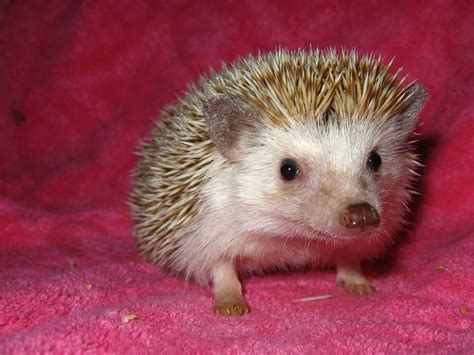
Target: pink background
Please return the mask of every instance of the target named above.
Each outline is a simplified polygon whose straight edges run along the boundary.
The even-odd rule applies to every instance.
[[[232,1],[94,1],[2,1],[0,11],[0,353],[109,351],[272,352],[330,351],[335,352],[383,351],[388,352],[470,352],[474,347],[474,193],[474,7],[471,1]],[[355,298],[336,288],[334,271],[317,271],[254,277],[244,280],[245,293],[253,311],[243,318],[224,318],[211,314],[212,292],[163,273],[156,267],[140,262],[130,235],[131,222],[125,202],[130,188],[129,172],[136,160],[132,154],[139,139],[147,134],[162,107],[173,101],[199,74],[241,55],[274,49],[280,45],[288,48],[342,46],[396,58],[395,65],[427,87],[431,98],[422,114],[420,151],[426,165],[419,187],[423,195],[416,205],[411,232],[403,234],[391,260],[367,265],[370,277],[379,292],[367,299]],[[295,298],[332,293],[332,299],[294,304]],[[131,312],[139,318],[126,324],[121,319]]]

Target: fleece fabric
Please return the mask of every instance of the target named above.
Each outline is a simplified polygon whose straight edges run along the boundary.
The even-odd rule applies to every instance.
[[[474,2],[464,1],[160,1],[77,1],[73,0],[7,1],[0,2],[0,354],[43,353],[127,353],[187,352],[300,353],[307,352],[468,353],[474,352],[474,137]],[[241,56],[281,47],[290,49],[316,47],[357,48],[361,53],[374,52],[404,68],[404,72],[427,87],[430,98],[420,120],[418,148],[425,165],[418,187],[422,194],[414,204],[409,231],[401,234],[391,257],[366,265],[368,276],[379,292],[365,299],[352,296],[335,287],[335,270],[318,270],[244,278],[245,295],[253,312],[240,318],[218,317],[211,312],[212,291],[178,279],[140,260],[130,233],[131,221],[126,203],[130,189],[130,171],[137,160],[133,154],[139,140],[147,134],[164,105],[171,104],[199,75]],[[333,298],[299,303],[293,300],[330,293]]]

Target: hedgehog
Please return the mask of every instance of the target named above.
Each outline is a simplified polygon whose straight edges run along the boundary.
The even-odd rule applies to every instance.
[[[413,136],[418,116],[427,98],[426,89],[414,82],[410,83],[380,57],[372,54],[359,56],[356,50],[279,50],[251,55],[203,76],[174,104],[165,108],[150,136],[140,143],[138,163],[133,172],[133,188],[130,200],[134,235],[138,250],[145,259],[176,275],[213,287],[215,313],[225,315],[244,315],[250,309],[243,296],[239,277],[255,273],[331,265],[336,267],[336,283],[353,295],[367,296],[376,290],[362,273],[361,262],[377,257],[393,244],[396,233],[405,223],[419,164],[413,144]]]

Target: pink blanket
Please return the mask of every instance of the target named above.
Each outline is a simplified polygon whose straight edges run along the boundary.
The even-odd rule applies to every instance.
[[[158,1],[2,1],[0,9],[0,353],[56,352],[212,352],[448,352],[473,353],[474,347],[474,5],[469,1],[387,2],[242,1],[236,2]],[[241,55],[274,49],[280,45],[287,48],[341,46],[379,53],[389,59],[396,55],[395,63],[426,86],[431,96],[422,116],[420,151],[426,165],[419,187],[423,194],[417,203],[410,231],[401,235],[399,244],[389,261],[368,264],[368,274],[379,292],[365,300],[348,295],[335,286],[335,274],[332,270],[269,275],[244,279],[245,293],[253,312],[241,318],[218,317],[211,312],[212,292],[170,276],[140,261],[130,234],[131,222],[125,202],[130,189],[129,172],[136,160],[132,154],[139,139],[148,133],[161,108],[175,99],[199,74]],[[294,299],[325,294],[334,296],[324,300],[296,303]]]

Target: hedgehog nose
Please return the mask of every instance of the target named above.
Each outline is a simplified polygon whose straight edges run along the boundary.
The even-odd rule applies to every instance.
[[[348,206],[347,208],[340,217],[340,223],[347,228],[354,228],[366,226],[375,226],[379,225],[380,221],[380,217],[375,208],[367,203],[361,203]]]

